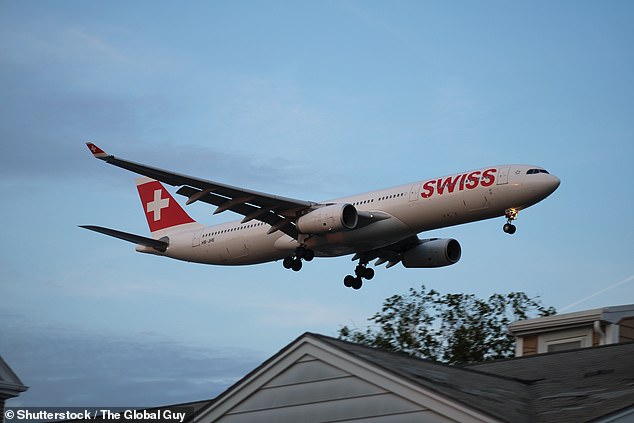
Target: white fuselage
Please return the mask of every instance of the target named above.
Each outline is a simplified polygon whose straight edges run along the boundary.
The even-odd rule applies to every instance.
[[[315,251],[316,256],[339,256],[383,247],[425,231],[501,216],[509,209],[521,210],[540,201],[552,193],[559,184],[559,178],[544,172],[526,172],[542,168],[526,165],[505,165],[489,167],[439,178],[435,178],[329,201],[324,203],[350,203],[360,212],[381,214],[384,218],[362,227],[307,237],[302,244]],[[145,247],[137,247],[138,251],[161,255],[192,262],[223,265],[239,265],[260,263],[278,260],[290,255],[299,245],[298,241],[279,231],[267,234],[271,228],[268,224],[253,220],[244,224],[238,221],[191,230],[168,232],[169,246],[164,253]]]

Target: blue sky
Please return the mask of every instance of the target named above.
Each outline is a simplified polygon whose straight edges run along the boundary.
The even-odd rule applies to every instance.
[[[632,157],[634,152],[634,6],[631,2],[545,1],[421,2],[336,1],[314,2],[178,2],[9,1],[0,1],[0,192],[4,242],[0,243],[0,353],[31,389],[10,405],[147,406],[212,398],[306,330],[333,336],[342,325],[363,327],[385,298],[423,284],[443,292],[464,292],[483,296],[520,290],[566,312],[634,302]],[[503,218],[435,231],[428,236],[456,237],[464,249],[459,264],[441,269],[378,268],[376,277],[357,292],[343,287],[341,280],[355,267],[348,257],[312,261],[299,273],[285,271],[279,262],[242,268],[189,264],[135,253],[133,245],[79,229],[79,224],[96,224],[141,234],[148,233],[131,174],[93,159],[83,143],[88,140],[121,157],[256,190],[316,201],[500,163],[529,163],[543,166],[562,179],[561,187],[547,200],[520,214],[514,237],[502,233]],[[235,218],[228,213],[213,217],[210,206],[196,203],[186,209],[196,219],[208,225]]]

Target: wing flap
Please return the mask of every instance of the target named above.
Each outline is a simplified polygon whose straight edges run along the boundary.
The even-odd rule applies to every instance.
[[[176,193],[189,197],[197,197],[196,201],[200,201],[217,206],[221,211],[230,210],[244,216],[243,223],[254,219],[266,223],[288,235],[295,239],[297,238],[298,232],[293,222],[285,216],[280,215],[276,213],[277,209],[284,206],[275,205],[271,206],[262,206],[253,204],[251,197],[241,200],[249,200],[246,202],[238,202],[237,199],[231,199],[209,192],[205,193],[189,186],[183,186]],[[302,208],[296,207],[292,209],[285,208],[285,212],[291,215],[295,216],[295,211]]]
[[[403,253],[421,243],[421,240],[416,235],[412,235],[393,244],[377,249],[356,254],[352,259],[362,259],[366,262],[377,259],[373,266],[378,266],[388,262],[387,269],[399,263],[402,259]]]

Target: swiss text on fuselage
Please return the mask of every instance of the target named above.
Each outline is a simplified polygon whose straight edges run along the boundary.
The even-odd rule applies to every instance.
[[[493,185],[495,182],[495,176],[497,169],[493,168],[482,171],[475,171],[468,173],[460,174],[443,178],[436,179],[425,182],[422,186],[421,195],[424,198],[428,198],[435,194],[442,195],[445,193],[452,193],[457,190],[462,191],[466,189],[474,189],[479,186],[486,187]]]

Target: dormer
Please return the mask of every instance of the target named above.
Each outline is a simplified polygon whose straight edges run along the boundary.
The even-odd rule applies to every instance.
[[[509,327],[509,331],[516,337],[516,357],[552,352],[634,341],[634,304],[629,305],[614,306],[570,313],[561,314],[513,322]]]

